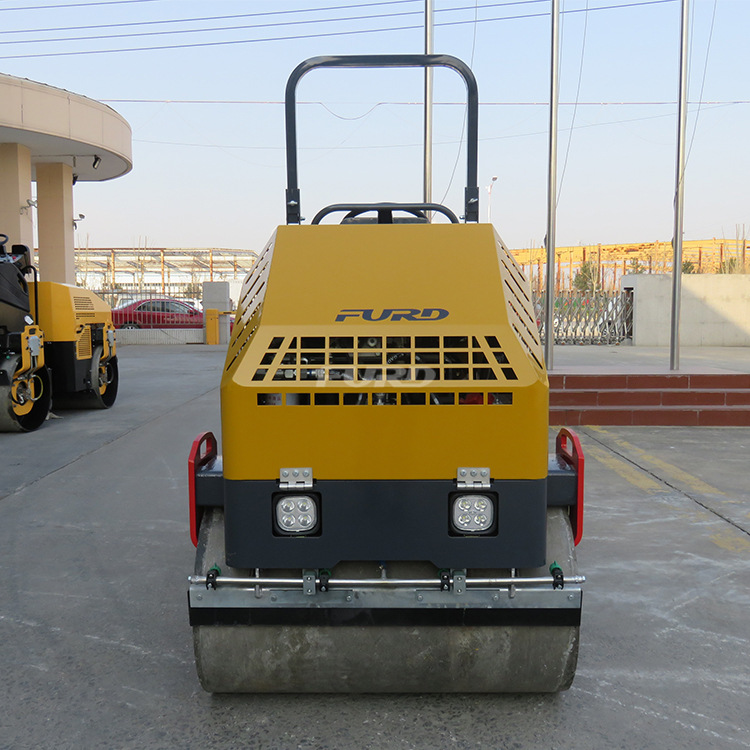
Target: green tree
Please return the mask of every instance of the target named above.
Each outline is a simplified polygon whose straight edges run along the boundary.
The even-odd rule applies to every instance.
[[[682,274],[692,274],[696,273],[695,264],[690,260],[682,260]]]
[[[597,287],[599,283],[599,267],[592,261],[588,260],[583,262],[573,281],[573,285],[575,289],[581,292],[593,292]]]
[[[732,257],[722,261],[718,268],[718,274],[729,274],[738,273],[740,269],[740,263],[736,257]]]

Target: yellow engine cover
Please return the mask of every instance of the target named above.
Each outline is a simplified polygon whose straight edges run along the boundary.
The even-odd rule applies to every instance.
[[[38,323],[43,330],[46,342],[74,342],[76,346],[76,359],[91,359],[92,352],[91,325],[103,326],[107,330],[114,330],[111,319],[111,310],[107,303],[91,291],[70,285],[53,282],[38,282],[29,284],[31,310],[35,311],[35,294],[39,293],[39,319]],[[110,352],[108,337],[104,336],[102,359],[105,360],[115,353],[113,346]]]
[[[282,467],[311,467],[315,479],[453,479],[459,467],[487,467],[494,479],[539,479],[547,476],[548,383],[528,283],[490,224],[386,224],[380,225],[280,226],[244,283],[221,385],[224,476],[228,479],[278,479]]]

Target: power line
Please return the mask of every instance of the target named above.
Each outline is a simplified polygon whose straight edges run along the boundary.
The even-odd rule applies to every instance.
[[[37,10],[41,9],[45,10],[50,9],[71,8],[128,4],[151,2],[161,2],[165,0],[102,0],[104,1],[77,3],[72,3],[57,5],[45,5],[7,8],[0,8],[0,12],[18,11]]]
[[[164,45],[144,47],[56,52],[0,56],[1,60],[22,59],[133,52],[212,47],[280,41],[293,41],[303,39],[344,36],[399,31],[422,30],[423,24],[406,26],[332,32],[324,32],[313,34],[296,35],[240,40],[228,40],[172,45]],[[511,16],[435,23],[436,27],[445,27],[481,23],[547,17],[549,12]],[[678,0],[640,0],[639,2],[618,4],[586,9],[573,9],[565,12],[570,13],[590,12],[657,5],[678,2]],[[134,2],[138,0],[121,0],[125,2]]]
[[[560,198],[564,182],[571,147],[573,130],[574,130],[581,88],[587,34],[588,20],[588,13],[584,17],[584,23],[582,35],[581,50],[575,101],[563,164],[557,195],[557,201],[556,205],[559,205]],[[586,0],[586,8],[588,9],[590,0]]]
[[[710,51],[714,28],[718,0],[714,0],[713,8],[704,64],[698,107],[693,125],[693,130],[685,161],[686,166],[689,161],[696,133],[701,110],[701,102],[703,95],[706,79]]]
[[[468,102],[465,106],[464,115],[462,119],[462,127],[459,139],[459,145],[450,178],[444,194],[440,202],[444,203],[453,182],[460,158],[465,133],[468,110]],[[474,13],[474,21],[472,45],[471,58],[469,67],[473,69],[474,54],[475,56],[477,28],[478,0],[475,0]]]
[[[134,142],[156,145],[166,145],[186,147],[230,149],[237,150],[284,151],[286,146],[268,146],[228,145],[201,143],[163,141],[144,139],[134,139]],[[301,147],[300,150],[318,151],[335,150],[361,150],[407,148],[422,147],[422,142],[416,143],[386,144],[374,144],[359,146],[323,146]],[[562,128],[562,130],[605,127],[664,118],[673,117],[673,113],[662,114],[579,125],[574,128]],[[548,130],[541,130],[510,135],[490,136],[479,138],[482,142],[514,139],[534,136],[547,135]],[[714,108],[729,106],[737,103],[750,104],[750,101],[742,102],[714,103]],[[441,141],[435,145],[445,146],[459,144],[457,140]]]
[[[339,5],[305,9],[292,9],[250,13],[199,17],[127,22],[104,24],[80,25],[61,27],[36,28],[19,30],[3,30],[0,34],[38,33],[77,30],[88,30],[157,25],[200,22],[286,15],[301,13],[313,13],[382,6],[399,5],[417,2],[419,0],[381,0],[380,2]],[[540,2],[544,0],[530,0],[530,2]],[[105,38],[100,36],[88,38]]]
[[[284,21],[260,24],[251,24],[192,29],[165,30],[89,36],[62,37],[38,40],[37,39],[7,40],[0,41],[1,45],[31,44],[112,39],[137,38],[160,36],[168,36],[254,29],[263,29],[290,26],[299,26],[328,23],[338,23],[350,21],[369,20],[410,16],[423,16],[423,10],[415,10],[353,16],[348,16],[324,19],[307,19]],[[442,9],[442,12],[466,11],[464,7]],[[531,0],[536,3],[542,0]]]
[[[217,100],[195,99],[115,99],[109,98],[96,100],[102,103],[163,104],[232,105],[267,105],[282,106],[286,103],[282,100]],[[650,101],[597,101],[588,102],[575,101],[559,102],[559,106],[630,106],[677,105],[677,100]],[[506,106],[549,106],[549,101],[481,101],[479,107]],[[707,101],[688,101],[690,105],[700,104],[705,105],[727,105],[750,104],[750,100],[711,100]],[[379,101],[374,106],[424,106],[424,102],[398,101]],[[456,106],[465,107],[465,101],[443,101],[433,102],[434,106]],[[318,105],[328,108],[326,104],[321,101],[297,101],[297,105]]]

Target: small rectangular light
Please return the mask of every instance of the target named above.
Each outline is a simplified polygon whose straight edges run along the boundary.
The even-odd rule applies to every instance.
[[[462,494],[456,496],[453,500],[451,515],[451,521],[453,530],[461,534],[478,534],[487,533],[493,529],[495,520],[495,507],[491,497],[481,494]]]
[[[278,499],[275,508],[275,521],[277,530],[283,534],[309,534],[317,531],[319,514],[316,499],[309,495],[297,495],[289,494]]]

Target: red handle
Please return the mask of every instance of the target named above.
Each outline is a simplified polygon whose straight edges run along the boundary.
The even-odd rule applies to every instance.
[[[201,468],[217,457],[217,441],[213,433],[209,431],[200,434],[194,441],[191,448],[188,461],[189,507],[191,540],[196,547],[198,543],[198,531],[203,513],[203,509],[197,507],[196,488],[196,476]]]
[[[582,537],[583,529],[584,487],[585,459],[580,440],[576,433],[566,428],[562,428],[559,432],[556,439],[556,453],[559,458],[575,470],[577,477],[577,483],[576,504],[569,509],[569,515],[574,538],[574,544],[578,545]],[[570,447],[567,445],[570,440]]]

